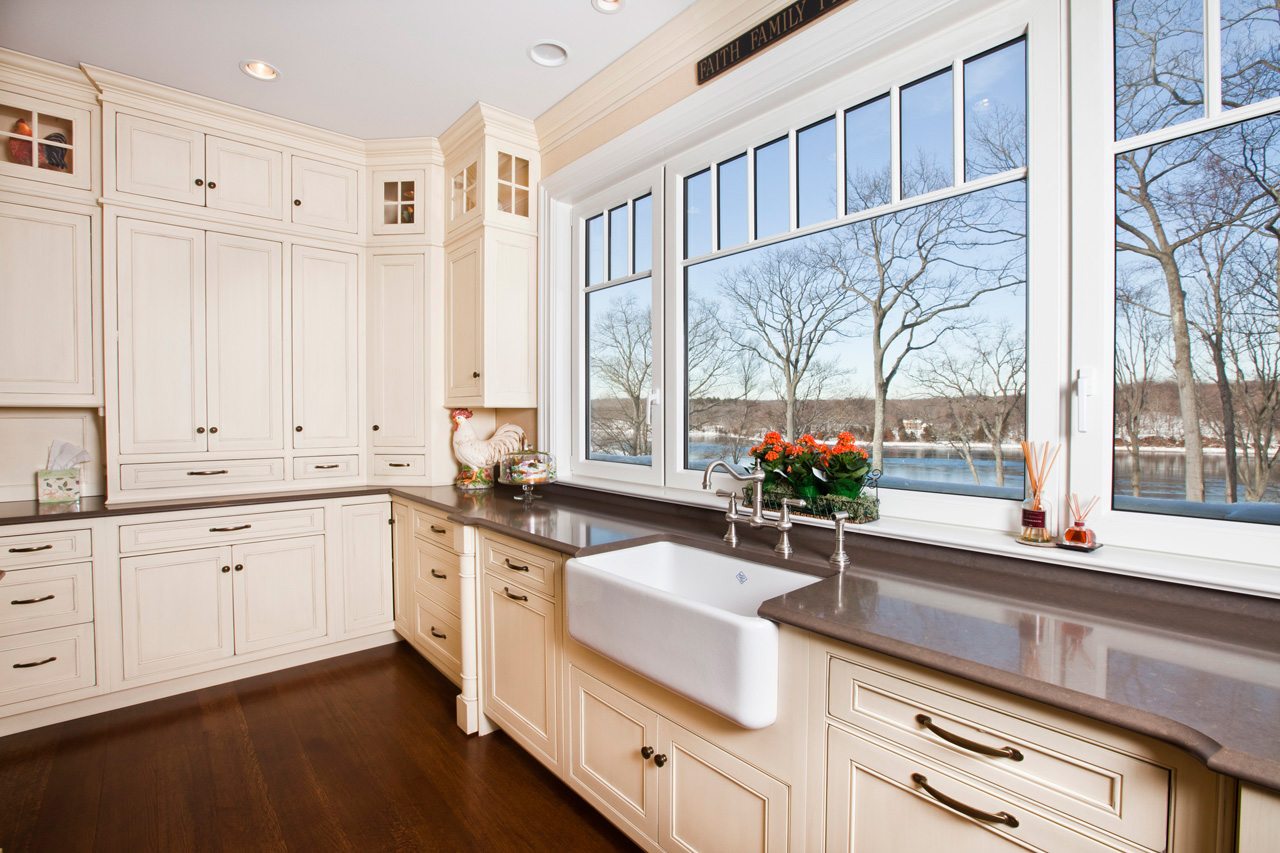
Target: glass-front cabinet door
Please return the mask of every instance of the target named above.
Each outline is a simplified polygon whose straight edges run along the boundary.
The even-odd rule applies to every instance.
[[[372,233],[380,235],[409,233],[420,234],[425,232],[424,210],[420,207],[418,197],[424,190],[425,173],[421,170],[401,171],[374,171],[373,187],[374,197],[371,207],[374,219]]]
[[[29,97],[0,88],[0,174],[85,189],[90,188],[90,114],[89,110]]]

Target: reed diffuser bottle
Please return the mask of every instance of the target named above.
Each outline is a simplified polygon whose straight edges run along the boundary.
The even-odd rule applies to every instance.
[[[1023,544],[1038,546],[1053,546],[1057,537],[1057,520],[1052,506],[1043,493],[1060,447],[1047,442],[1041,445],[1023,440],[1022,445],[1026,471],[1032,494],[1024,501],[1021,514],[1020,531],[1016,539]]]
[[[1078,495],[1072,492],[1069,503],[1073,521],[1072,525],[1065,530],[1062,537],[1062,544],[1066,547],[1081,550],[1093,550],[1098,547],[1094,532],[1085,525],[1085,521],[1092,510],[1098,502],[1098,497],[1094,496],[1087,504],[1082,503]]]

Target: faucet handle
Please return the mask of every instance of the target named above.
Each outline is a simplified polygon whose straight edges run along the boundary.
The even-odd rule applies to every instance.
[[[722,489],[718,489],[715,493],[718,497],[724,498],[737,497],[738,493],[735,491],[726,490]]]
[[[797,498],[785,498],[782,502],[784,505],[797,508],[802,508],[807,506],[807,502],[803,499]]]

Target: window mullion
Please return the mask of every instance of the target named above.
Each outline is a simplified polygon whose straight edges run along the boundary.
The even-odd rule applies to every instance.
[[[1204,77],[1206,108],[1206,115],[1211,119],[1221,115],[1222,108],[1221,22],[1220,0],[1205,0],[1204,5],[1204,63]]]
[[[953,181],[956,186],[962,185],[965,181],[965,110],[964,77],[964,60],[956,58],[952,66],[952,95],[953,107],[952,111],[953,125]]]
[[[898,204],[902,199],[901,191],[902,171],[901,130],[901,86],[893,85],[890,90],[890,198],[891,204]]]

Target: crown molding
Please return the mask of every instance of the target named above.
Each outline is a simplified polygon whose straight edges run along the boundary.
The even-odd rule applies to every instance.
[[[533,120],[523,117],[511,112],[477,101],[460,116],[438,139],[446,159],[455,156],[457,152],[469,150],[482,142],[485,137],[493,136],[532,148],[538,149],[538,138]]]
[[[433,165],[444,165],[444,155],[437,137],[409,137],[367,140],[365,144],[365,150],[369,165],[373,167],[406,163]]]
[[[538,117],[535,124],[544,157],[576,134],[665,82],[671,75],[686,67],[692,85],[694,62],[783,6],[778,0],[699,0],[660,28]]]
[[[70,98],[97,105],[97,91],[80,69],[6,48],[0,47],[0,80],[19,84],[25,87],[42,92]]]

